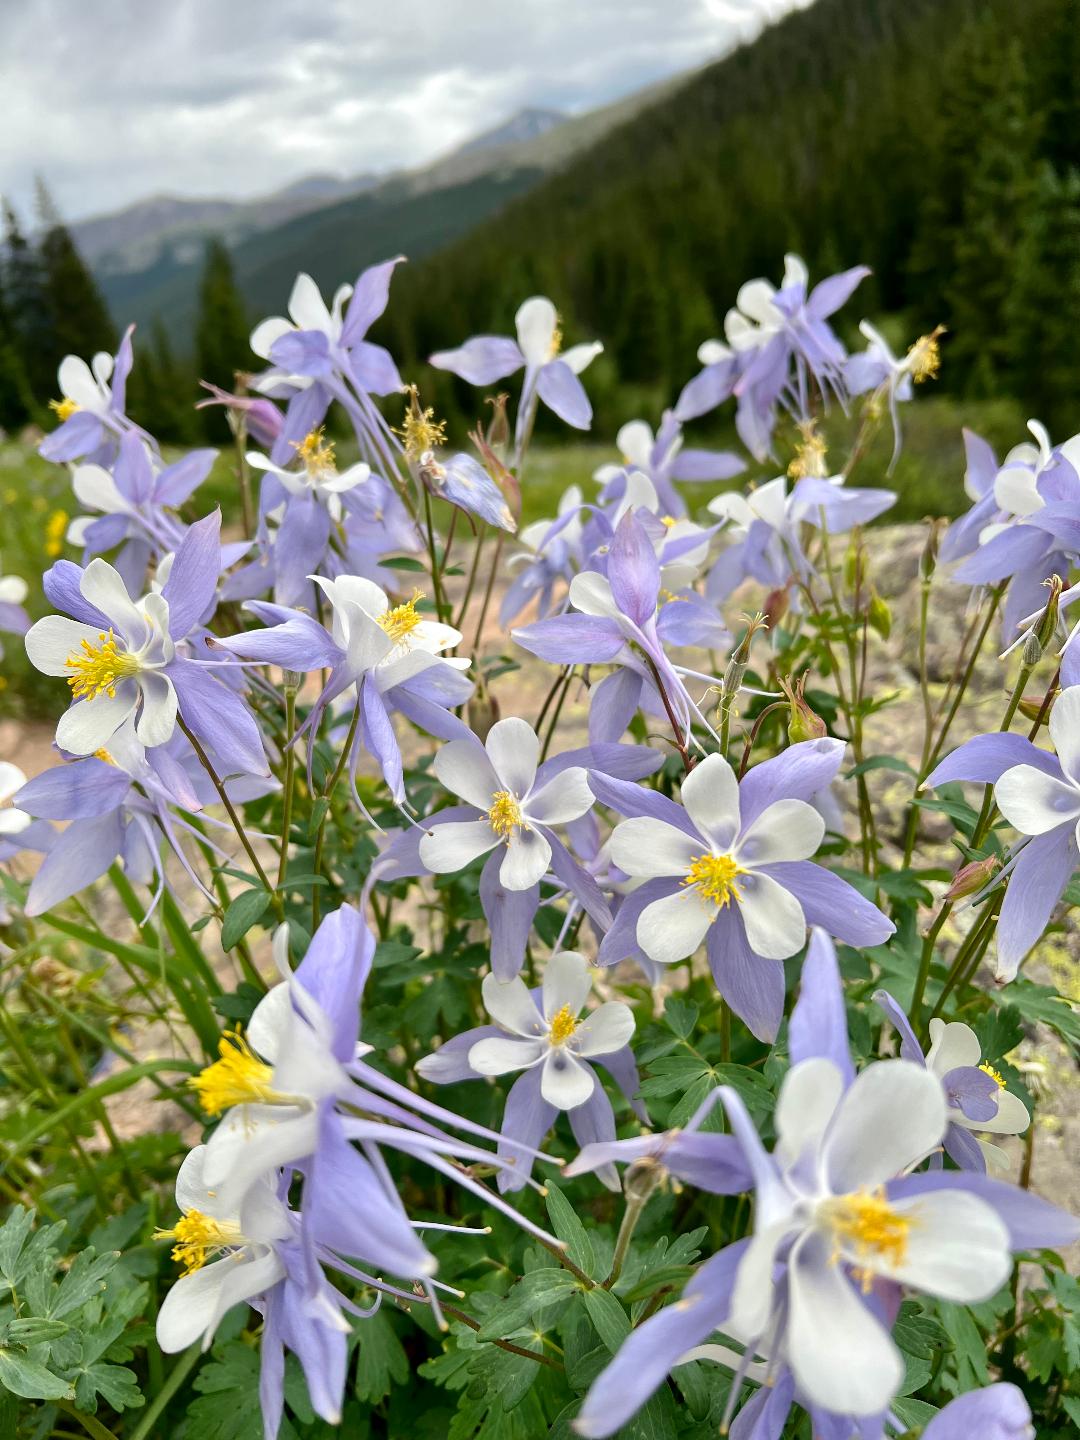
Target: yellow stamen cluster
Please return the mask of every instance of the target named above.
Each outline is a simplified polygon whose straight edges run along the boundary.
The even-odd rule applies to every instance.
[[[553,359],[560,353],[563,340],[563,335],[561,322],[561,318],[556,313],[555,323],[550,343],[549,357]]]
[[[74,672],[67,680],[75,699],[93,699],[104,693],[113,699],[118,682],[137,673],[140,667],[138,659],[130,654],[120,651],[112,629],[107,632],[99,632],[99,641],[96,645],[85,638],[81,643],[81,653],[75,652],[66,658],[65,667]]]
[[[888,1203],[883,1187],[872,1192],[860,1191],[827,1202],[827,1217],[838,1245],[835,1261],[840,1258],[840,1245],[845,1242],[854,1250],[856,1262],[853,1271],[865,1294],[870,1291],[874,1276],[883,1262],[888,1267],[896,1268],[903,1263],[906,1253],[911,1220],[895,1211]]]
[[[240,1031],[224,1033],[219,1042],[219,1059],[191,1078],[188,1083],[197,1093],[202,1107],[208,1115],[215,1116],[236,1105],[251,1103],[272,1103],[277,1097],[271,1086],[272,1067],[257,1058]]]
[[[665,528],[670,529],[674,527],[678,523],[676,517],[669,515],[660,516],[661,523]]]
[[[908,350],[908,367],[914,383],[921,383],[938,375],[941,361],[939,338],[944,332],[944,326],[938,326],[930,334],[922,336]]]
[[[686,887],[696,887],[701,898],[723,910],[733,898],[737,901],[741,899],[741,893],[735,882],[736,877],[747,872],[731,855],[704,854],[695,858],[682,883]]]
[[[562,1045],[573,1035],[577,1027],[577,1021],[569,1005],[564,1005],[551,1020],[549,1030],[549,1040],[552,1045]]]
[[[322,426],[306,434],[303,441],[296,444],[297,453],[308,474],[314,476],[329,473],[336,473],[335,448],[333,442],[325,440],[325,432]]]
[[[65,396],[61,400],[49,400],[49,408],[54,411],[60,423],[64,423],[80,409],[76,402]]]
[[[47,556],[54,558],[62,554],[63,544],[69,521],[69,514],[61,508],[51,513],[46,523],[45,530],[45,542],[44,549]]]
[[[501,838],[509,838],[515,829],[522,828],[524,823],[522,811],[518,800],[508,791],[499,791],[493,797],[493,803],[487,814],[488,821],[495,833]]]
[[[395,428],[395,433],[401,438],[408,460],[414,461],[427,452],[435,450],[446,442],[446,422],[434,418],[433,407],[421,408],[417,391],[414,385],[409,390],[409,404],[400,427]]]
[[[795,454],[788,467],[788,475],[793,479],[808,477],[823,478],[827,476],[826,456],[827,448],[824,437],[818,432],[815,421],[811,420],[799,424],[801,438],[795,449]]]
[[[191,1210],[184,1215],[172,1229],[155,1230],[154,1239],[172,1239],[177,1242],[170,1253],[175,1263],[184,1267],[183,1274],[188,1275],[200,1269],[208,1260],[222,1250],[235,1246],[241,1237],[238,1227],[228,1222],[219,1221],[197,1210]]]
[[[422,617],[416,611],[417,602],[423,598],[423,592],[417,589],[410,600],[387,610],[377,618],[380,626],[395,643],[402,643],[422,622]]]
[[[110,765],[115,766],[116,762],[114,758],[107,749],[102,748],[95,751],[92,758],[96,758]]]
[[[983,1062],[977,1067],[995,1081],[1000,1090],[1006,1088],[1006,1082],[1000,1073],[987,1062]]]

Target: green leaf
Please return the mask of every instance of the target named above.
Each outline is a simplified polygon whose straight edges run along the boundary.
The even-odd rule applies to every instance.
[[[592,1276],[595,1259],[592,1243],[576,1212],[559,1187],[549,1180],[547,1184],[548,1191],[546,1205],[550,1221],[557,1237],[566,1243],[568,1256],[586,1274]]]
[[[907,774],[913,777],[917,777],[917,772],[909,763],[896,756],[884,754],[870,757],[854,766],[846,772],[844,778],[849,780],[870,772],[881,769]]]
[[[1037,985],[1023,977],[1017,977],[1009,986],[1007,991],[990,991],[990,998],[997,1004],[1013,1004],[1024,1019],[1045,1023],[1053,1029],[1075,1050],[1080,1050],[1080,1008],[1050,987]]]
[[[139,1407],[145,1404],[135,1373],[127,1367],[97,1361],[82,1369],[75,1377],[75,1397],[78,1408],[91,1414],[95,1412],[99,1395],[113,1409],[118,1411]]]
[[[699,1014],[699,1007],[695,1002],[676,996],[671,996],[666,999],[663,1015],[664,1022],[676,1035],[685,1040],[689,1038],[696,1026]]]
[[[47,1312],[49,1318],[58,1320],[80,1308],[105,1290],[105,1278],[116,1266],[119,1256],[118,1252],[110,1252],[98,1257],[90,1247],[76,1256],[49,1305]]]
[[[532,1271],[521,1278],[495,1307],[476,1333],[479,1340],[505,1339],[534,1316],[566,1297],[580,1285],[571,1273],[560,1266],[553,1266]]]
[[[582,1293],[586,1311],[600,1338],[611,1354],[615,1354],[629,1334],[631,1328],[629,1316],[616,1296],[602,1287],[595,1287]]]
[[[908,1430],[925,1427],[938,1412],[937,1408],[923,1401],[906,1396],[901,1396],[894,1399],[890,1407],[900,1419]]]
[[[380,560],[380,564],[388,568],[413,573],[426,573],[425,566],[413,557],[407,556],[395,556]]]
[[[55,1375],[45,1367],[10,1349],[0,1348],[0,1384],[15,1394],[27,1399],[54,1400],[74,1398],[74,1391],[69,1382]]]
[[[914,1302],[904,1301],[892,1330],[893,1339],[905,1354],[931,1361],[937,1351],[952,1349],[948,1334],[935,1317],[922,1311]]]
[[[36,1316],[13,1320],[8,1326],[6,1339],[27,1349],[41,1343],[47,1343],[68,1332],[69,1327],[65,1322]]]
[[[358,1399],[371,1404],[377,1404],[389,1393],[395,1383],[405,1383],[410,1373],[408,1358],[388,1316],[379,1311],[361,1326],[356,1371],[355,1392]]]
[[[271,903],[271,893],[263,888],[254,888],[243,892],[232,900],[225,914],[221,930],[221,944],[223,949],[227,951],[235,947],[243,937],[261,918]]]
[[[258,1396],[259,1356],[257,1351],[237,1340],[222,1345],[219,1355],[215,1346],[215,1358],[201,1366],[192,1384],[200,1397],[189,1404],[183,1432],[183,1440],[261,1440],[263,1428]]]

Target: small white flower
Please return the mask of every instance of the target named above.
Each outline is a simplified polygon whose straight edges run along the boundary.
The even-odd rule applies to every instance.
[[[418,596],[395,606],[380,586],[363,577],[343,575],[332,581],[314,574],[311,578],[330,600],[332,611],[331,631],[335,642],[346,652],[348,668],[357,676],[371,670],[381,693],[438,664],[458,670],[467,670],[472,662],[466,657],[445,656],[442,652],[454,648],[463,638],[460,630],[422,616],[417,609]]]
[[[419,856],[424,865],[434,873],[454,872],[501,844],[506,849],[500,870],[500,881],[507,890],[526,891],[546,874],[551,857],[551,846],[539,827],[565,823],[581,817],[594,802],[582,767],[567,768],[536,788],[536,778],[541,746],[533,729],[522,719],[510,718],[497,722],[488,733],[484,748],[468,740],[452,740],[436,753],[433,769],[443,785],[483,813],[474,820],[433,825],[420,841]]]
[[[78,586],[84,599],[104,614],[110,624],[107,630],[59,615],[47,616],[30,628],[25,640],[28,658],[42,673],[67,678],[76,702],[61,718],[56,731],[57,745],[75,755],[88,755],[106,747],[113,734],[137,711],[136,734],[147,748],[167,743],[176,728],[177,698],[171,679],[163,672],[173,659],[176,649],[169,633],[169,604],[162,594],[151,593],[133,602],[119,573],[105,561],[95,558],[82,573]]]
[[[946,1022],[936,1017],[929,1022],[930,1045],[925,1061],[927,1069],[941,1081],[945,1090],[949,1122],[969,1131],[1006,1135],[1023,1133],[1030,1123],[1030,1115],[1022,1100],[1006,1088],[1003,1080],[990,1066],[982,1063],[981,1045],[975,1031],[961,1022]],[[971,1120],[951,1096],[948,1078],[951,1071],[969,1068],[980,1069],[997,1084],[996,1114],[987,1119]],[[988,1163],[1007,1169],[1008,1160],[1000,1148],[979,1139],[979,1145]]]
[[[257,325],[250,336],[250,345],[255,354],[269,361],[271,348],[277,340],[294,331],[317,331],[325,334],[332,343],[339,342],[342,333],[344,307],[353,294],[353,285],[345,284],[336,289],[330,310],[326,306],[317,285],[309,275],[300,272],[296,278],[288,303],[289,319],[279,316],[268,317]]]
[[[519,348],[528,368],[539,368],[557,358],[567,365],[574,374],[580,374],[603,349],[602,342],[586,342],[562,350],[558,313],[551,299],[535,295],[523,302],[516,313],[515,322]]]
[[[62,360],[58,369],[58,385],[63,398],[60,405],[54,407],[63,419],[65,408],[69,414],[77,410],[103,416],[109,411],[112,403],[112,394],[109,382],[114,368],[114,358],[110,353],[103,351],[93,355],[90,366],[79,356],[69,355]]]
[[[311,495],[325,506],[334,520],[340,520],[342,513],[341,495],[366,481],[371,475],[370,466],[362,461],[339,473],[336,467],[333,444],[325,440],[323,430],[311,431],[296,447],[300,468],[288,469],[275,464],[259,451],[247,452],[246,459],[253,468],[274,474],[289,494],[296,496]]]
[[[494,1076],[542,1066],[541,1093],[544,1100],[561,1110],[571,1110],[585,1103],[592,1094],[597,1080],[591,1066],[581,1063],[587,1058],[612,1054],[628,1044],[635,1030],[631,1008],[618,1001],[606,1002],[579,1020],[592,986],[588,964],[580,954],[562,951],[551,957],[545,970],[540,1006],[520,976],[502,984],[490,973],[483,981],[483,1001],[493,1020],[507,1033],[506,1038],[490,1037],[479,1041],[469,1050],[468,1063],[477,1073]]]
[[[31,822],[32,816],[8,803],[12,798],[27,782],[27,778],[20,768],[10,762],[0,762],[0,837],[10,837],[23,831]]]

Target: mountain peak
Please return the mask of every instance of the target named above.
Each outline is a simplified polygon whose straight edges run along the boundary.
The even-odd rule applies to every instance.
[[[500,124],[470,139],[457,149],[456,154],[462,155],[485,149],[527,141],[541,136],[565,122],[568,117],[562,112],[552,109],[536,107],[524,107]]]

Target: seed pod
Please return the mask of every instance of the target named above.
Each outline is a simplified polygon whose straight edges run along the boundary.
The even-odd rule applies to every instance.
[[[998,858],[992,854],[981,860],[969,862],[956,871],[944,897],[951,902],[976,893],[983,888],[990,879],[999,863]]]
[[[883,639],[887,640],[891,633],[892,619],[890,607],[876,591],[872,589],[868,613],[869,624]]]
[[[813,711],[804,696],[806,676],[804,675],[793,681],[781,679],[779,683],[789,702],[789,719],[787,729],[789,741],[794,744],[809,740],[822,738],[827,735],[827,727],[825,721]]]

